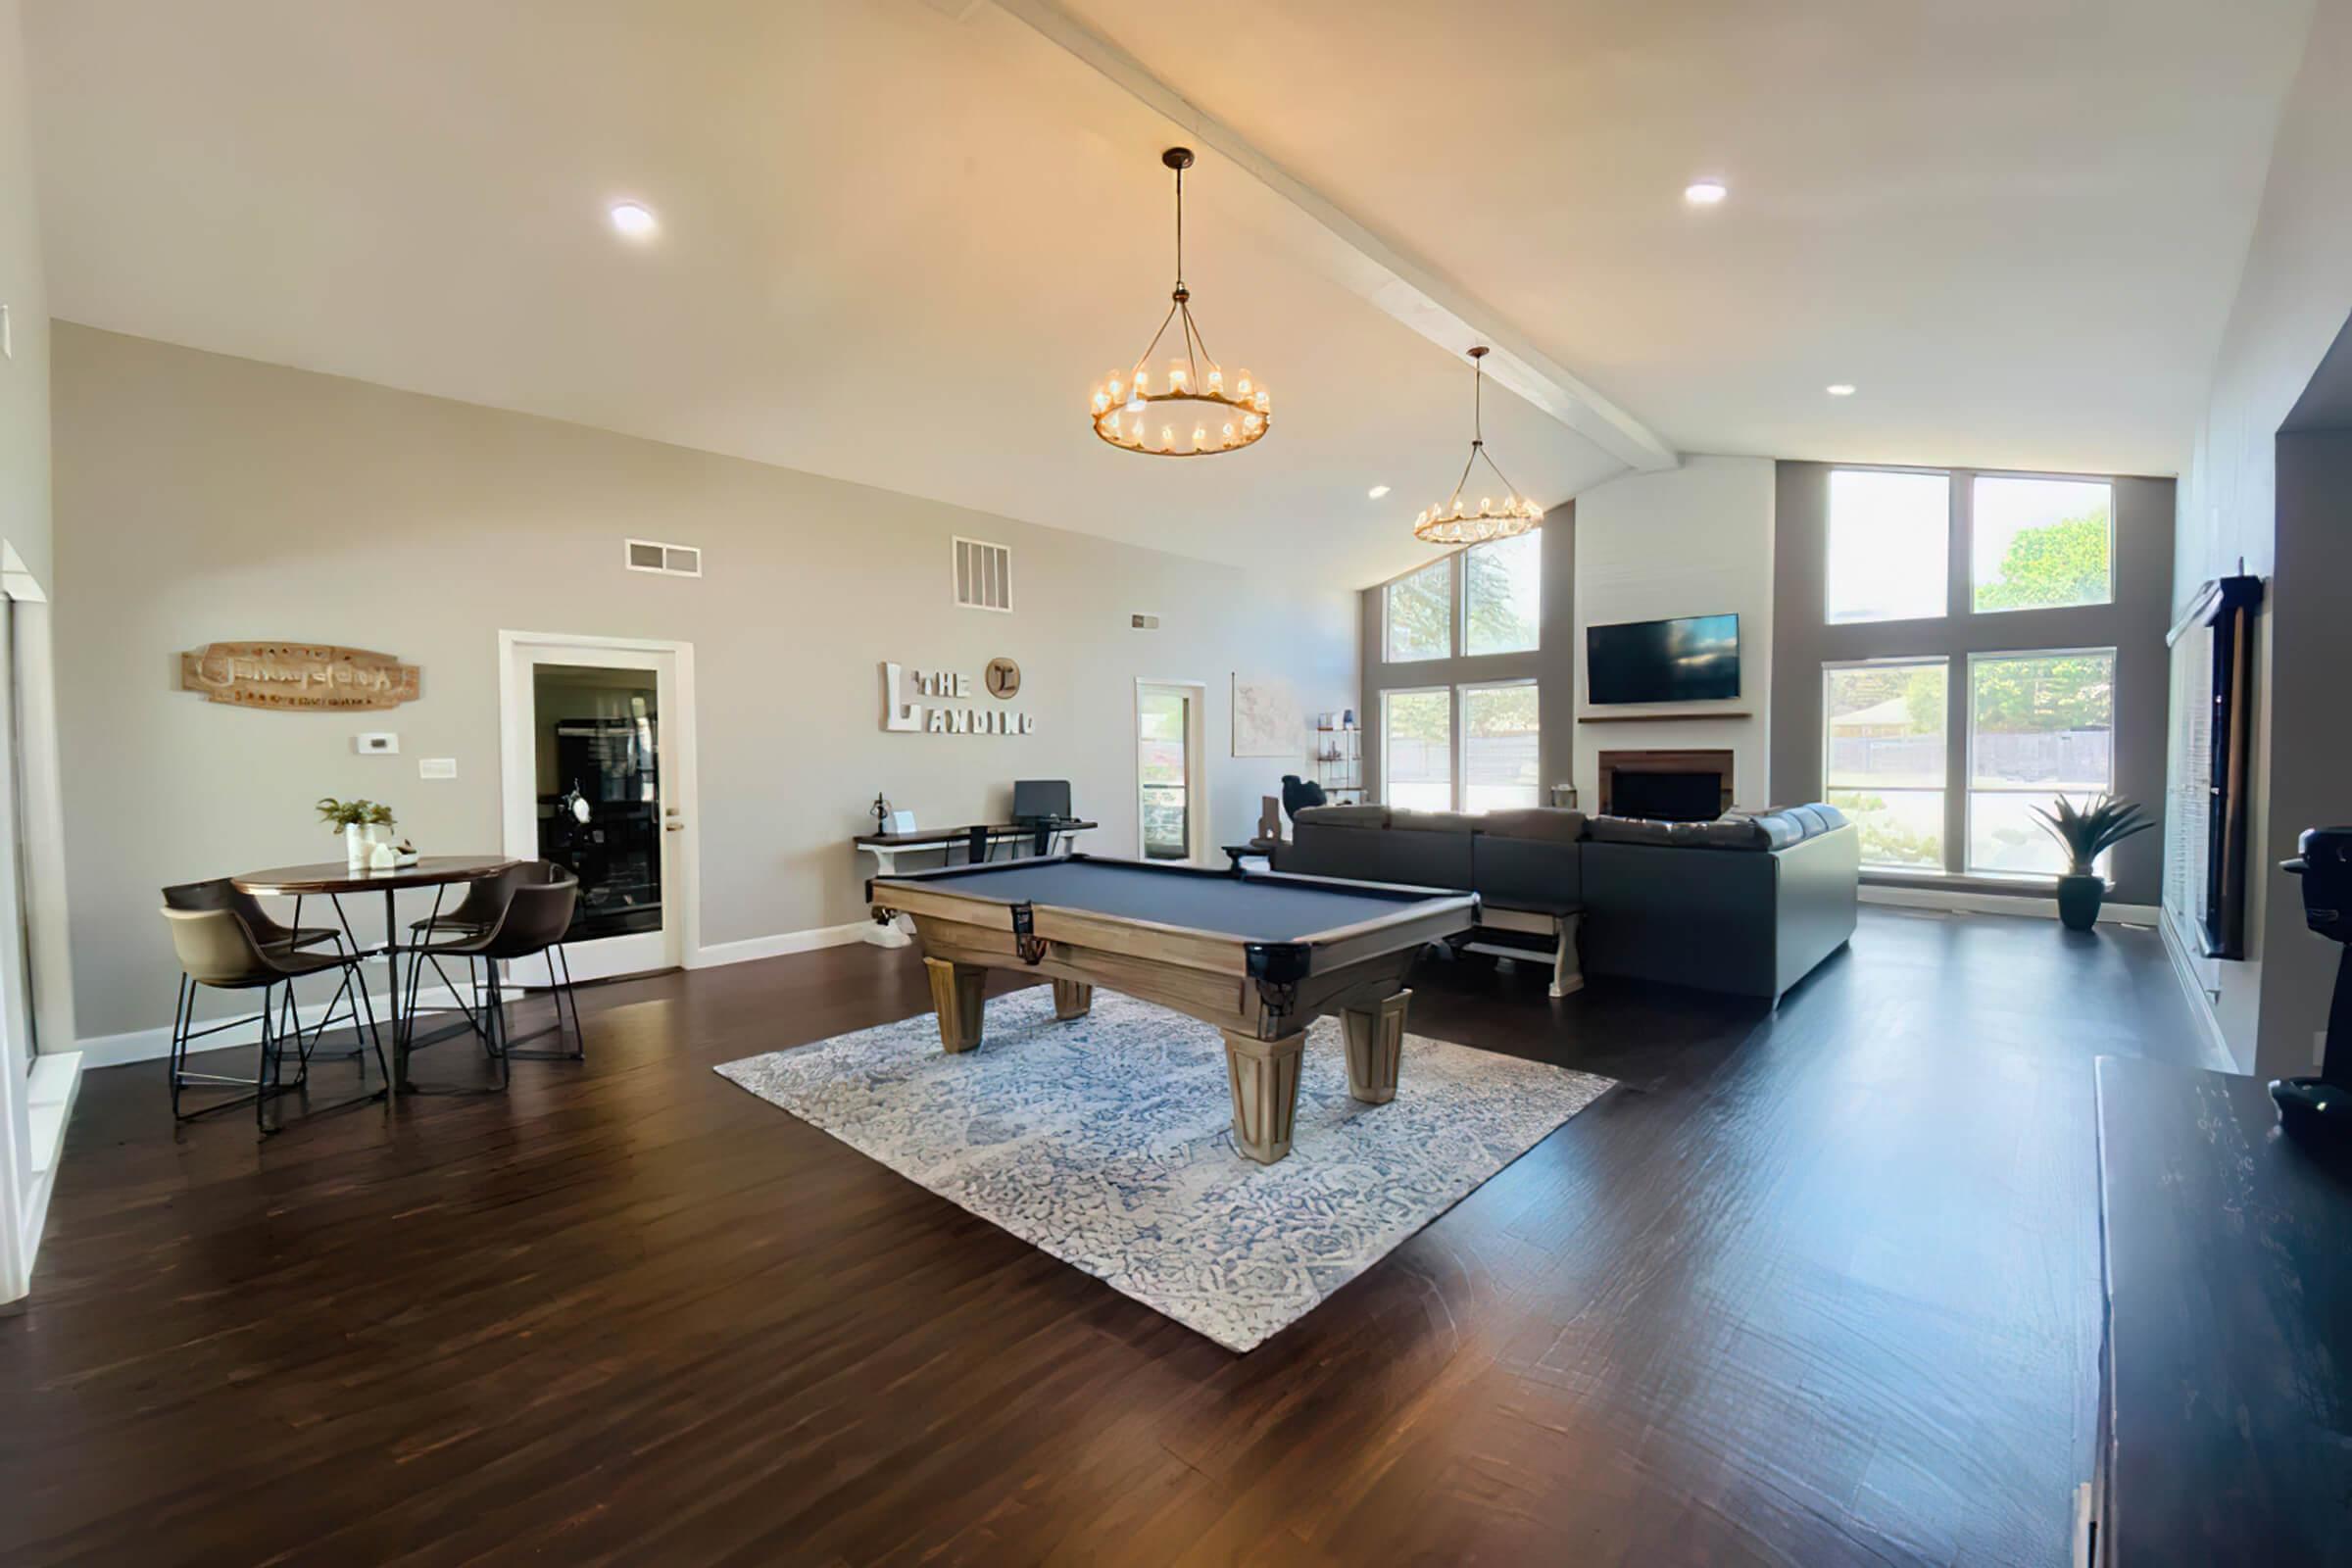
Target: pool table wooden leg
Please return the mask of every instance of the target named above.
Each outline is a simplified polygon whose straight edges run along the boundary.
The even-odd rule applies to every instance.
[[[1261,1163],[1274,1163],[1289,1154],[1293,1135],[1304,1031],[1270,1042],[1230,1030],[1225,1030],[1236,1145],[1248,1157]]]
[[[1056,1019],[1067,1020],[1086,1015],[1091,1010],[1093,984],[1056,978],[1052,981]]]
[[[1350,1095],[1357,1101],[1377,1104],[1392,1102],[1397,1086],[1405,1016],[1410,991],[1404,989],[1368,1008],[1344,1010],[1343,1019]]]
[[[987,973],[985,967],[951,962],[928,957],[924,960],[944,1050],[951,1054],[967,1051],[980,1044],[983,1028],[983,991]]]

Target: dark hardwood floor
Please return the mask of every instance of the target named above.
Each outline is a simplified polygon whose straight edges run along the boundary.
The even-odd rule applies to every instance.
[[[31,1298],[0,1316],[0,1562],[30,1563],[2064,1563],[2074,1485],[2088,1474],[2099,1323],[2091,1058],[2102,1053],[2195,1060],[2190,1022],[2153,933],[1985,917],[1944,919],[1870,908],[1855,941],[1772,1012],[1689,993],[1601,985],[1554,1004],[1540,969],[1425,962],[1416,980],[1414,1031],[1584,1067],[1622,1085],[1267,1346],[1238,1358],[717,1078],[712,1064],[929,1008],[914,956],[858,947],[583,991],[588,1064],[518,1063],[507,1098],[431,1098],[300,1122],[264,1147],[241,1116],[172,1132],[160,1062],[91,1074],[83,1087]],[[419,1072],[462,1068],[455,1044],[420,1057]]]

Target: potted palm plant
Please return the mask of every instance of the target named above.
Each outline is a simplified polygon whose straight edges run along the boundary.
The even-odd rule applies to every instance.
[[[2069,871],[2057,878],[2057,900],[2062,922],[2069,930],[2087,931],[2093,928],[2103,900],[2105,881],[2093,870],[2097,857],[2124,840],[2157,825],[2135,803],[2101,793],[2080,809],[2061,794],[2050,808],[2033,808],[2045,829],[2069,856]]]

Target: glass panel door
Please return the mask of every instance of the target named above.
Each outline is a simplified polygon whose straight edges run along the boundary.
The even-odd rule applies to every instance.
[[[1138,755],[1142,850],[1147,859],[1182,860],[1191,858],[1192,831],[1187,751],[1191,729],[1191,695],[1182,689],[1146,687],[1139,690]]]
[[[578,941],[660,932],[662,926],[662,860],[659,686],[655,669],[538,663],[532,667],[533,732],[537,761],[536,808],[539,858],[569,867],[580,879],[579,899],[568,940]]]

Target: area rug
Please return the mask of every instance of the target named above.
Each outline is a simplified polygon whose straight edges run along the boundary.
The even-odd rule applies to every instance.
[[[1365,1106],[1348,1097],[1340,1021],[1318,1020],[1305,1047],[1292,1153],[1270,1166],[1248,1160],[1233,1146],[1225,1050],[1216,1029],[1165,1009],[1098,988],[1088,1016],[1056,1022],[1050,989],[1040,986],[988,1002],[983,1045],[957,1056],[943,1053],[931,1014],[718,1066],[718,1073],[939,1195],[1235,1351],[1247,1351],[1299,1317],[1505,1166],[1612,1086],[1603,1078],[1407,1034],[1396,1099]]]

